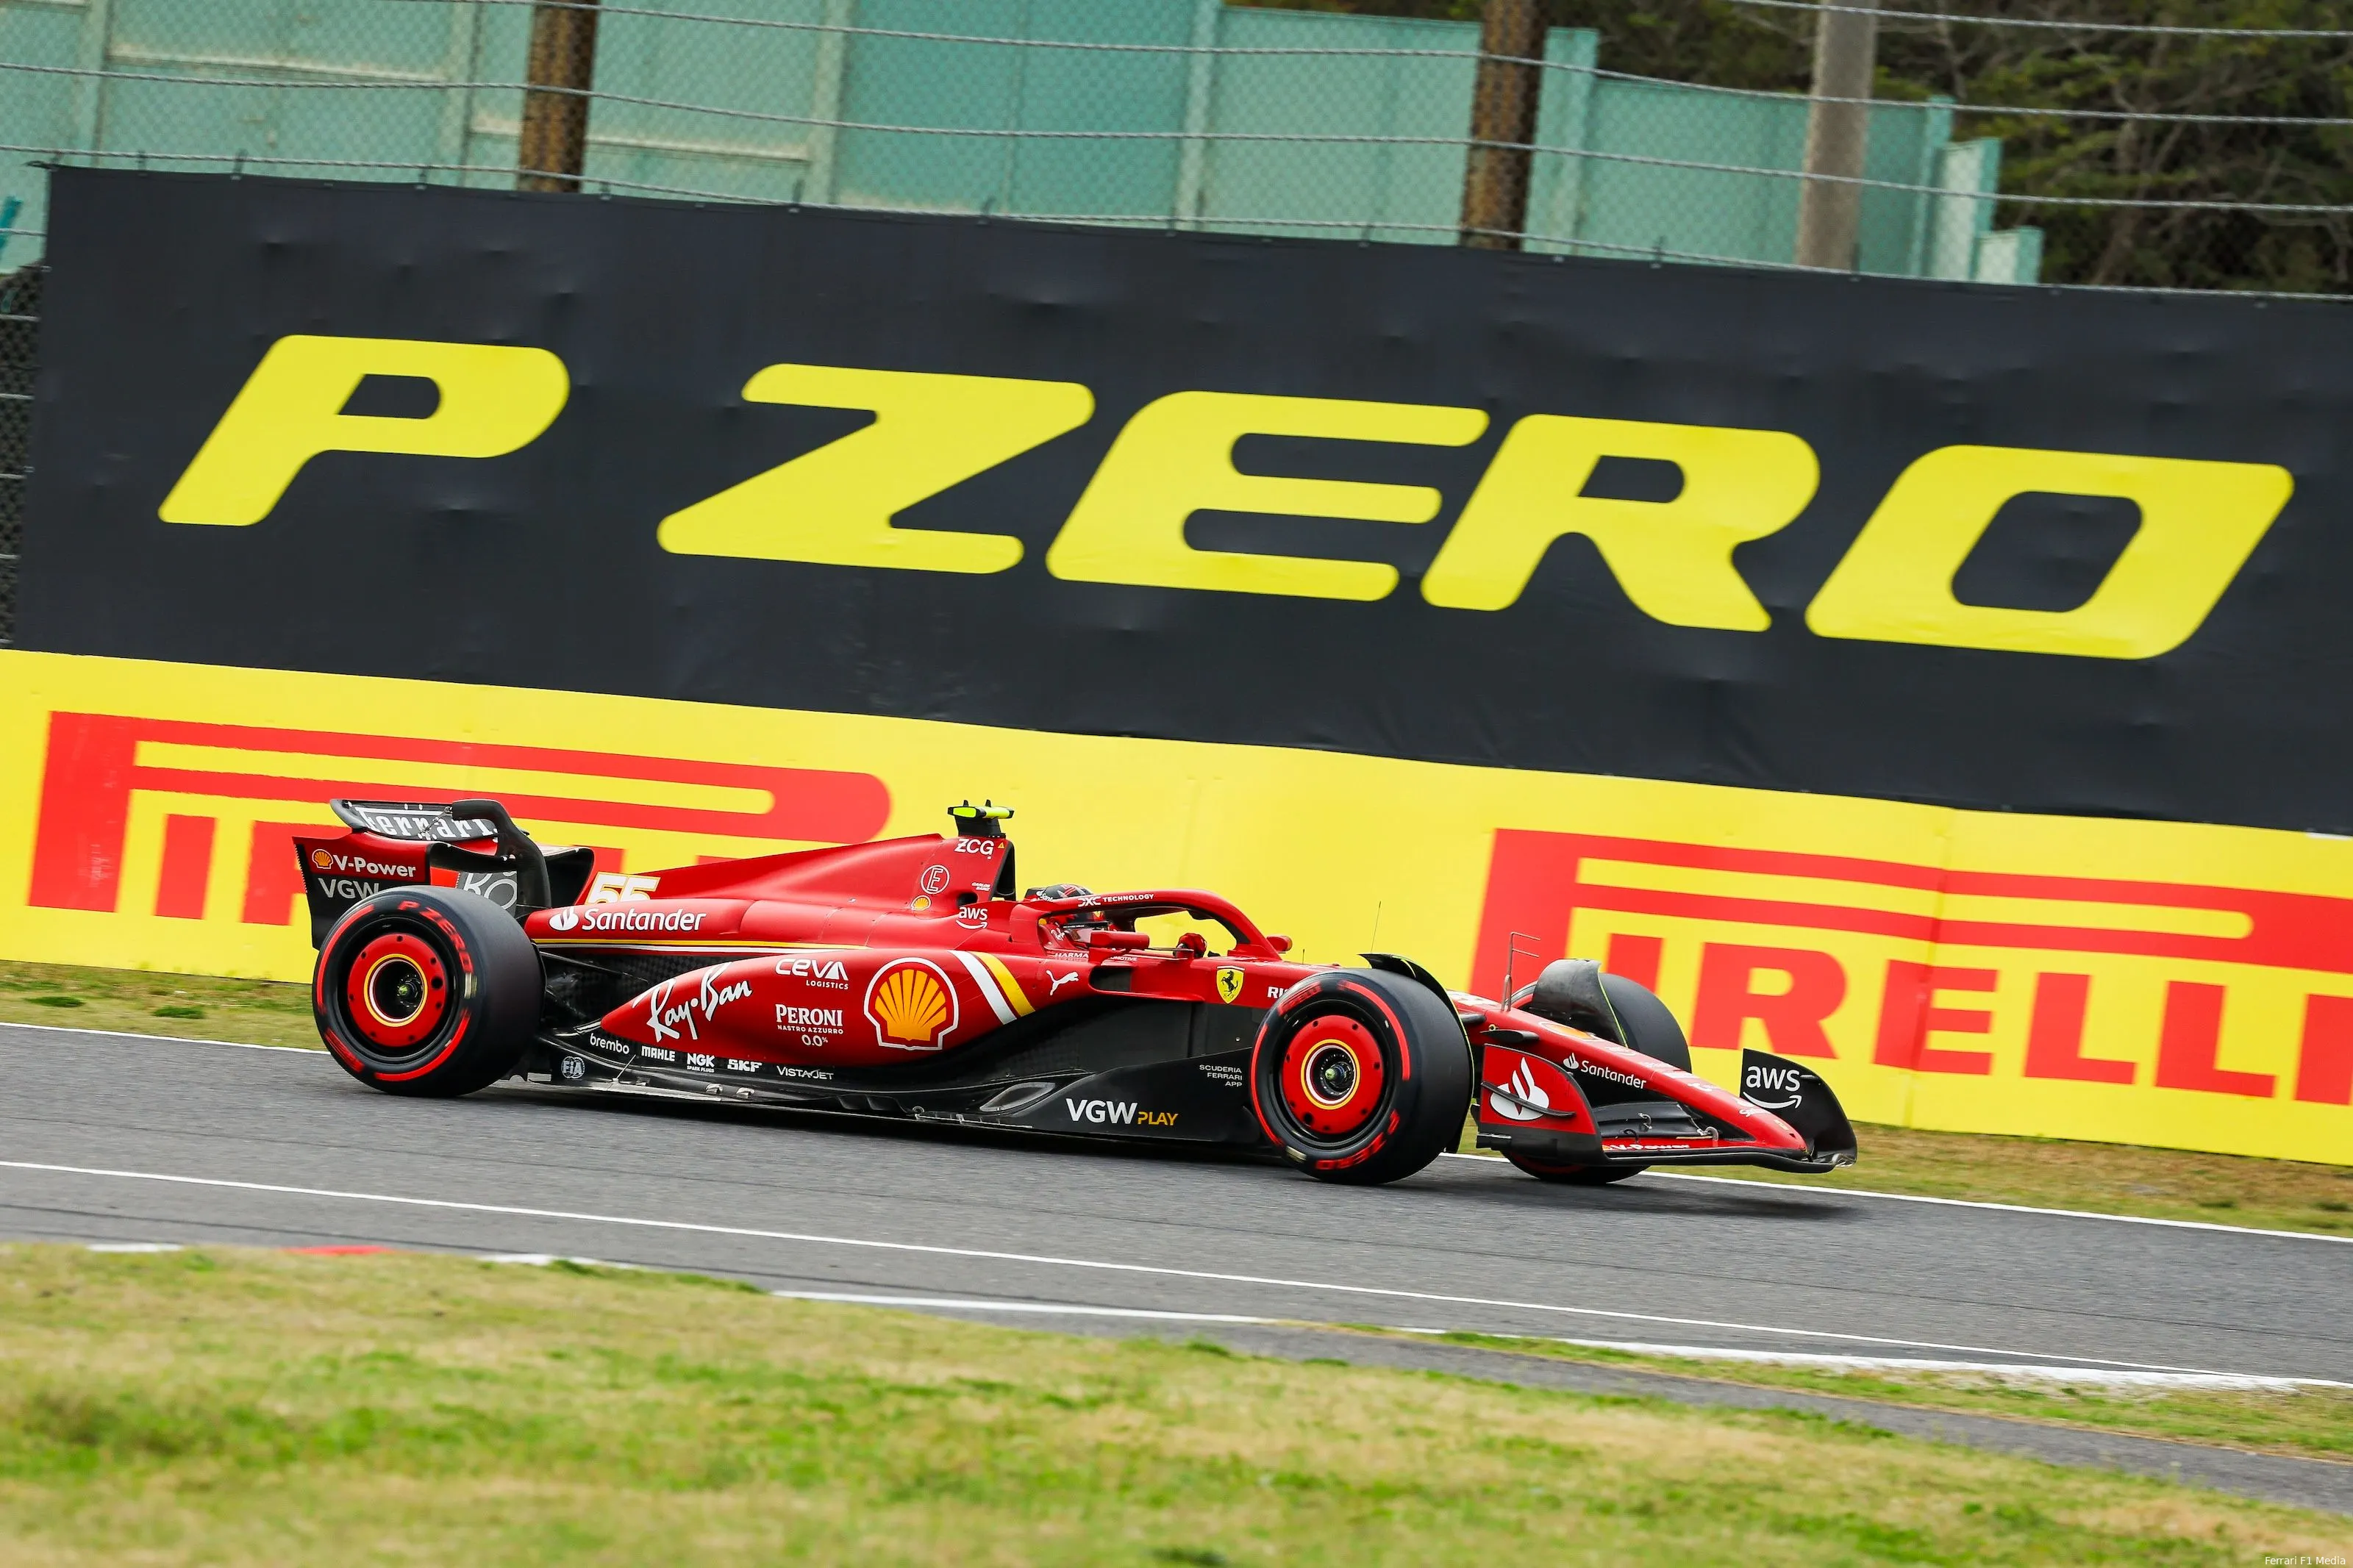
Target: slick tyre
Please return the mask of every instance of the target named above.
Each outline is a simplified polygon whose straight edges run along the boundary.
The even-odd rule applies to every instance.
[[[1619,974],[1602,974],[1601,984],[1624,1034],[1623,1045],[1687,1073],[1693,1069],[1690,1048],[1682,1026],[1672,1012],[1655,994],[1639,983]]]
[[[475,1091],[512,1073],[538,1026],[542,983],[539,957],[513,916],[480,895],[420,885],[386,890],[353,906],[327,933],[313,971],[314,1015],[322,1039],[339,1064],[361,1081],[389,1094],[451,1098]]]
[[[1577,1185],[1599,1185],[1614,1184],[1641,1173],[1649,1167],[1645,1165],[1595,1166],[1556,1164],[1507,1152],[1504,1157],[1523,1172],[1546,1182]]]
[[[1424,984],[1390,973],[1352,969],[1317,973],[1291,989],[1267,1012],[1253,1047],[1250,1084],[1253,1111],[1264,1134],[1295,1164],[1318,1179],[1351,1184],[1376,1184],[1400,1179],[1424,1168],[1458,1141],[1472,1089],[1470,1053],[1452,1009]]]

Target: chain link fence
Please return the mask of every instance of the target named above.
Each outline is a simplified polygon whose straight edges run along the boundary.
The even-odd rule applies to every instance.
[[[26,475],[41,287],[46,269],[33,265],[0,279],[0,647],[13,644],[17,573],[23,536],[23,497]]]
[[[2353,292],[2353,35],[2338,0],[1982,0],[1971,13],[1767,0],[0,0],[0,274],[14,267],[0,310],[0,641],[10,636],[48,165],[58,162],[949,213],[1781,268],[1810,262],[1873,274],[1985,282],[2333,295]],[[1862,97],[1810,96],[1816,47],[1844,16],[1876,29],[1876,70]],[[1826,127],[1850,142],[1849,163],[1820,155]]]

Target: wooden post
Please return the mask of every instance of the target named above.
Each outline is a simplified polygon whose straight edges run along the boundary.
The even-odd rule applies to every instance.
[[[1520,249],[1526,218],[1531,156],[1540,100],[1544,28],[1540,0],[1484,0],[1461,218],[1461,244],[1474,248]]]
[[[1808,175],[1828,174],[1842,179],[1802,181],[1795,260],[1801,266],[1846,269],[1855,266],[1861,187],[1845,182],[1862,175],[1870,110],[1867,101],[1831,102],[1823,100],[1869,100],[1873,85],[1876,16],[1871,11],[1875,0],[1837,0],[1849,9],[1819,11],[1804,169]]]
[[[577,192],[584,165],[594,72],[598,0],[541,0],[533,6],[528,49],[525,98],[518,147],[518,189],[533,191]]]

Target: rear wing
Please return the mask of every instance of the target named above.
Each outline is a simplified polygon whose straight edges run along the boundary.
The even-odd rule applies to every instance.
[[[577,901],[595,871],[595,850],[586,847],[541,848],[492,801],[431,803],[337,800],[328,805],[352,831],[341,837],[295,837],[314,948],[342,914],[364,899],[402,885],[451,887],[487,898],[521,918],[534,909]]]
[[[338,799],[328,802],[330,809],[349,827],[386,838],[410,842],[489,844],[497,838],[496,824],[485,818],[452,817],[449,805],[438,804],[377,802]]]

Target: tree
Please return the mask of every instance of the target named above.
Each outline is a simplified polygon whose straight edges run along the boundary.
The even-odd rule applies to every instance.
[[[2005,204],[1997,221],[2043,228],[2045,280],[2119,286],[2353,292],[2353,125],[2315,122],[2353,117],[2353,38],[2185,37],[1905,20],[1906,9],[2033,20],[2282,30],[2353,28],[2353,13],[2339,0],[1883,0],[1877,96],[1898,100],[1948,94],[1961,108],[1956,134],[2002,139],[2002,191],[2010,195],[2295,205],[2338,209],[2308,213]],[[1709,0],[1545,0],[1549,24],[1597,29],[1603,68],[1673,80],[1796,92],[1807,89],[1812,17],[1801,10]],[[1280,0],[1294,7],[1467,20],[1478,16],[1479,0]],[[2000,109],[2098,110],[2104,113],[2287,117],[2298,125],[2004,113]]]

